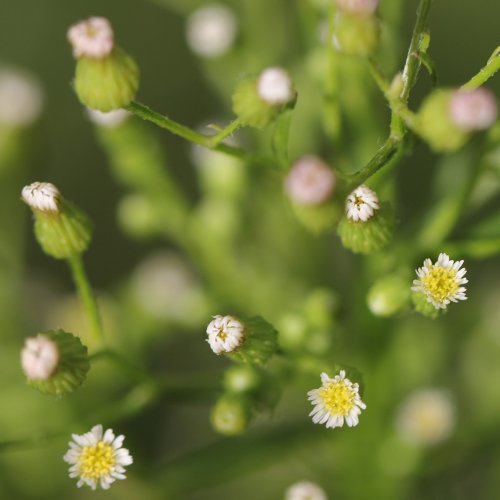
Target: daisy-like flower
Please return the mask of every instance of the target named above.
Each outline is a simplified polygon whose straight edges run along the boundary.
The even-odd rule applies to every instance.
[[[497,117],[497,101],[495,96],[490,90],[481,87],[476,89],[468,91],[458,90],[453,93],[450,102],[450,111],[451,117],[456,126],[467,131],[482,130],[491,126],[495,121]]]
[[[467,273],[465,268],[461,268],[463,261],[452,261],[447,254],[441,252],[437,261],[434,265],[430,259],[425,260],[422,267],[415,271],[419,279],[414,279],[412,290],[423,293],[436,309],[445,309],[449,303],[467,299],[465,294],[466,290],[462,285],[466,284],[469,281],[463,276]]]
[[[118,479],[125,479],[125,467],[134,462],[128,450],[122,447],[124,435],[116,437],[110,428],[103,433],[103,428],[100,424],[93,427],[91,431],[81,435],[72,434],[73,441],[69,442],[70,448],[63,458],[65,462],[70,463],[69,474],[70,478],[79,477],[77,488],[85,484],[90,486],[94,490],[99,486],[104,489],[108,489],[113,482]]]
[[[295,163],[287,176],[285,180],[285,190],[292,201],[300,205],[317,205],[326,201],[331,194],[335,185],[335,176],[332,170],[320,159],[314,156],[304,156]]]
[[[367,407],[361,400],[359,394],[359,387],[357,383],[353,383],[345,377],[345,371],[341,370],[339,374],[332,379],[325,373],[321,374],[322,387],[312,390],[308,392],[308,399],[314,407],[310,414],[314,423],[325,424],[327,428],[343,427],[345,421],[349,427],[358,425],[358,417],[361,411]]]
[[[207,327],[206,331],[208,335],[207,341],[214,353],[219,354],[232,352],[240,346],[245,341],[245,327],[239,320],[231,316],[216,315]]]
[[[327,496],[324,490],[316,484],[312,482],[308,481],[301,481],[290,486],[286,491],[285,496],[285,500],[327,500]]]
[[[49,378],[57,367],[59,360],[59,351],[56,343],[44,335],[38,335],[37,337],[33,337],[26,339],[24,348],[21,353],[21,363],[23,370],[28,378],[35,380],[45,380]]]
[[[59,213],[59,205],[61,196],[59,191],[53,184],[45,182],[35,182],[22,188],[22,200],[33,209],[49,213]]]
[[[100,17],[90,17],[90,18],[72,25],[68,30],[67,37],[73,49],[73,55],[75,58],[86,57],[97,59],[101,59],[107,56],[112,52],[114,44],[114,35],[112,27],[110,23],[106,18]]]
[[[284,104],[292,100],[294,94],[291,80],[288,74],[284,69],[277,67],[270,67],[263,71],[260,75],[257,82],[257,93],[261,99],[272,106]]]
[[[370,219],[380,207],[378,198],[375,192],[364,185],[362,185],[357,188],[347,197],[345,211],[346,209],[346,215],[348,219],[354,222],[362,221],[364,222]]]

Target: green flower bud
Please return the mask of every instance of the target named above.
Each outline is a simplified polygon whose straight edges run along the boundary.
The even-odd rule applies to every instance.
[[[236,393],[246,393],[251,392],[258,388],[261,382],[261,375],[252,365],[235,365],[226,370],[224,377],[224,386],[228,391]]]
[[[367,300],[368,306],[370,310],[374,315],[382,317],[388,317],[392,316],[403,309],[409,301],[410,295],[410,291],[407,278],[398,274],[391,274],[380,279],[372,286],[368,293]]]
[[[36,337],[28,338],[21,354],[21,362],[29,384],[43,393],[59,397],[71,392],[80,386],[84,381],[90,366],[86,348],[77,337],[60,329],[43,332]]]
[[[35,218],[34,229],[36,238],[45,253],[57,259],[64,259],[83,252],[87,249],[92,237],[92,224],[86,215],[78,208],[70,202],[62,197],[56,187],[49,183],[35,182],[30,185],[24,187],[22,191],[22,198],[31,208]]]
[[[246,396],[239,394],[225,394],[217,401],[211,412],[211,422],[214,428],[218,433],[230,436],[241,434],[247,429],[252,417],[251,404]]]
[[[114,34],[111,25],[107,19],[100,17],[93,17],[72,25],[68,31],[68,39],[73,49],[73,54],[77,61],[74,87],[80,102],[90,108],[105,112],[125,107],[133,100],[139,85],[139,70],[134,60],[114,43]]]
[[[346,216],[342,218],[338,228],[338,233],[344,247],[349,249],[356,253],[362,253],[366,254],[374,252],[380,249],[387,244],[392,235],[393,216],[392,211],[387,204],[380,206],[376,193],[365,186],[360,186],[347,197],[346,206]]]
[[[77,61],[74,85],[75,90],[81,103],[89,108],[105,112],[125,107],[134,99],[139,85],[139,68],[133,59],[119,47],[115,47],[109,56],[102,59],[81,58]]]
[[[277,346],[277,333],[273,326],[258,316],[243,321],[231,316],[225,316],[217,315],[209,324],[206,331],[208,335],[207,341],[214,352],[219,355],[226,354],[234,360],[246,363],[262,365],[276,352]]]
[[[334,36],[334,44],[340,51],[347,55],[368,57],[374,52],[378,45],[380,34],[380,24],[378,19],[374,16],[370,16],[351,14],[344,11],[339,11],[335,17]]]
[[[434,91],[424,100],[416,116],[415,126],[418,133],[429,145],[435,152],[449,152],[456,151],[465,144],[469,137],[468,131],[456,125],[453,121],[450,110],[453,94],[453,90],[447,89],[440,89]]]
[[[437,308],[430,302],[427,299],[426,295],[420,292],[412,291],[411,296],[412,301],[415,307],[415,310],[424,316],[434,319],[438,317],[447,312],[447,309]]]
[[[244,124],[250,126],[258,128],[263,128],[274,120],[284,109],[295,101],[296,95],[287,72],[280,68],[268,68],[261,73],[258,77],[253,76],[245,78],[239,81],[233,93],[232,99],[234,112]]]

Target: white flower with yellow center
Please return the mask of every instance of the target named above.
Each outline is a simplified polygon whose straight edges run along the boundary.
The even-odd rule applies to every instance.
[[[101,59],[107,56],[112,52],[114,44],[114,35],[112,27],[110,23],[106,18],[100,17],[90,17],[71,26],[68,31],[67,36],[68,40],[72,46],[73,50],[73,55],[75,58],[86,57],[97,59]]]
[[[363,185],[361,185],[352,192],[347,198],[345,210],[348,219],[354,222],[365,221],[369,220],[380,207],[378,197],[374,191]]]
[[[314,423],[325,424],[327,428],[343,427],[345,421],[349,427],[358,425],[358,417],[361,411],[367,407],[361,400],[359,394],[359,387],[357,383],[353,383],[345,377],[345,371],[341,370],[339,374],[332,379],[325,373],[321,374],[322,387],[312,390],[308,392],[308,399],[314,407],[310,414]]]
[[[22,188],[22,200],[33,209],[43,212],[54,213],[59,213],[59,205],[61,196],[59,191],[53,184],[45,182],[35,182]]]
[[[425,260],[422,267],[415,271],[419,279],[414,279],[412,290],[426,295],[428,301],[437,309],[445,309],[449,303],[467,299],[465,294],[466,288],[462,286],[469,281],[463,276],[467,273],[465,268],[461,268],[463,261],[452,261],[447,254],[441,252],[437,261],[434,265],[430,259]]]
[[[241,322],[232,316],[227,316],[217,315],[209,324],[206,331],[208,335],[207,341],[214,353],[219,354],[226,352],[229,353],[235,350],[244,342],[245,338],[244,334],[245,328]]]
[[[77,486],[88,485],[94,490],[99,486],[104,489],[108,489],[113,482],[118,479],[125,479],[125,467],[134,462],[128,450],[122,447],[124,435],[116,437],[110,428],[103,433],[103,428],[100,424],[93,427],[90,432],[80,435],[72,434],[73,441],[69,443],[70,448],[63,458],[65,462],[71,464],[69,471],[69,477],[79,477]]]

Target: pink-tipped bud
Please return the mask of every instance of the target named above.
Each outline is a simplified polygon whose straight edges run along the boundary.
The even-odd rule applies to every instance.
[[[48,337],[44,335],[39,335],[36,337],[31,337],[26,340],[25,345],[21,353],[21,365],[27,377],[33,380],[47,380],[55,370],[59,361],[59,352],[56,343]]]
[[[379,4],[379,0],[334,0],[338,8],[345,11],[349,13],[361,15],[369,15],[373,14],[376,10]]]
[[[452,120],[456,126],[466,131],[482,130],[491,126],[495,121],[497,117],[497,102],[494,94],[489,90],[485,88],[478,88],[473,90],[467,91],[458,90],[453,93],[450,102],[450,113]]]
[[[320,159],[314,156],[305,156],[296,161],[285,180],[285,190],[291,200],[298,205],[318,205],[328,200],[335,186],[336,181],[334,172]]]
[[[90,18],[72,25],[68,30],[67,37],[73,49],[73,56],[76,58],[86,57],[96,59],[101,59],[107,56],[112,52],[114,44],[114,35],[112,27],[110,23],[106,18],[100,17],[90,17]]]

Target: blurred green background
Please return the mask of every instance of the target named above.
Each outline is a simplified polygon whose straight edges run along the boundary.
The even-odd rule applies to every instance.
[[[142,72],[138,100],[191,127],[232,118],[230,92],[238,77],[274,64],[289,68],[299,93],[290,146],[292,158],[311,152],[340,160],[355,170],[368,160],[385,137],[390,113],[362,68],[349,66],[345,78],[360,78],[361,111],[356,115],[357,94],[344,90],[346,113],[363,122],[365,100],[371,108],[359,130],[351,123],[340,152],[332,148],[321,129],[321,86],[316,79],[314,54],[323,10],[313,0],[236,0],[225,2],[237,15],[240,28],[233,53],[214,60],[203,60],[190,52],[185,39],[185,17],[208,2],[192,0],[109,1],[3,0],[0,4],[0,64],[29,70],[40,82],[45,96],[43,116],[23,140],[22,153],[0,172],[5,200],[0,217],[1,278],[0,421],[0,498],[25,500],[53,498],[187,499],[280,499],[289,485],[305,478],[319,483],[333,499],[497,498],[500,487],[500,334],[498,328],[499,262],[494,253],[465,263],[470,281],[469,300],[434,322],[407,312],[387,320],[373,316],[366,306],[366,294],[372,282],[392,265],[390,253],[364,259],[346,253],[333,233],[316,237],[299,225],[281,198],[281,179],[275,173],[250,170],[235,238],[250,290],[239,300],[214,290],[213,278],[174,240],[156,234],[134,239],[119,226],[116,209],[128,189],[116,183],[92,126],[70,87],[75,64],[65,35],[69,24],[92,15],[106,16],[113,23],[118,43],[137,59]],[[57,325],[84,336],[86,327],[72,294],[73,286],[65,265],[44,255],[33,239],[27,206],[17,200],[23,185],[36,180],[54,182],[65,196],[84,208],[94,222],[96,235],[84,259],[113,339],[121,351],[159,377],[170,379],[173,389],[164,397],[149,399],[148,387],[135,386],[107,361],[96,361],[83,388],[61,401],[42,396],[26,385],[18,361],[23,338]],[[291,373],[275,411],[265,413],[243,437],[221,438],[211,429],[209,415],[226,362],[213,357],[204,342],[204,329],[214,313],[262,314],[280,330],[308,315],[304,311],[325,288],[329,318],[318,330],[327,346],[290,350],[290,360],[305,368],[301,376]],[[430,14],[431,49],[441,86],[460,85],[477,72],[500,41],[498,0],[435,0]],[[445,161],[417,142],[413,154],[403,159],[391,188],[398,203],[398,239],[409,246],[416,227],[465,175],[481,146],[479,139]],[[135,458],[127,479],[106,492],[77,490],[62,459],[71,432],[82,433],[98,422],[126,435],[125,445]],[[354,365],[363,372],[368,410],[361,415],[358,428],[327,430],[311,424],[305,393],[318,385],[321,368],[328,359]],[[450,392],[455,422],[449,437],[429,446],[401,440],[397,425],[399,410],[414,390],[436,387]],[[415,17],[416,0],[381,0],[381,12],[402,20],[397,28],[386,21],[385,46],[378,57],[388,76],[402,67]],[[148,126],[159,142],[172,176],[193,206],[206,198],[188,143]],[[149,314],[135,297],[141,261],[153,254],[170,260],[165,301],[175,305],[161,317]],[[490,173],[476,194],[476,209],[467,214],[452,236],[461,239],[482,216],[497,213],[500,172],[498,148]],[[430,89],[430,79],[423,71],[412,98],[414,107]],[[251,148],[263,148],[262,134],[246,133],[240,139]],[[208,388],[205,392],[185,396],[176,383]],[[500,95],[498,75],[487,86]],[[486,235],[500,237],[498,223]],[[482,192],[489,202],[482,207]]]

